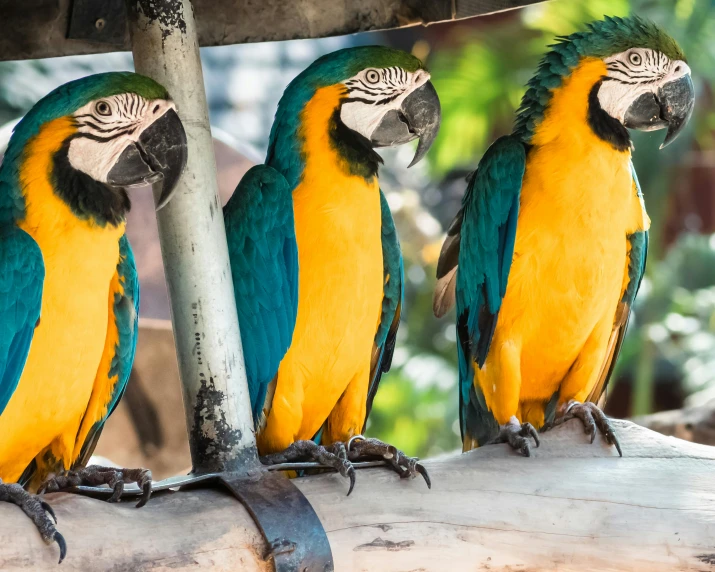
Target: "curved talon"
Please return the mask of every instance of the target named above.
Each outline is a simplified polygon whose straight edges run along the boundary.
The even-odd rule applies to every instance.
[[[523,436],[530,436],[534,441],[537,448],[540,446],[540,441],[537,430],[529,423],[527,423],[522,426],[522,431],[526,430],[528,434]]]
[[[418,466],[425,470],[418,463],[419,459],[406,456],[405,454],[394,446],[373,438],[362,438],[356,443],[351,445],[350,456],[351,460],[376,458],[387,462],[389,467],[394,471],[402,478],[409,478],[421,473],[425,478],[425,473],[419,470]],[[431,482],[427,476],[425,480],[431,489]]]
[[[422,464],[418,463],[416,463],[415,468],[416,471],[421,474],[424,480],[428,487],[428,489],[431,489],[431,480],[428,473],[426,469]]]
[[[60,565],[66,556],[67,552],[67,545],[65,540],[63,536],[56,530],[52,539],[58,544],[60,551],[60,555],[58,563]]]
[[[609,439],[609,443],[615,446],[617,451],[618,452],[620,457],[623,457],[623,455],[619,440],[615,434],[611,428],[611,434],[610,432],[611,438]]]
[[[610,423],[607,416],[594,403],[590,402],[582,403],[572,400],[567,405],[564,415],[555,421],[553,425],[557,426],[571,419],[576,418],[580,419],[584,426],[584,432],[591,435],[591,445],[595,442],[597,431],[600,431],[610,445],[615,446],[619,456],[623,456],[620,444]]]
[[[67,546],[63,537],[56,529],[57,518],[54,511],[49,504],[37,495],[30,494],[20,485],[15,483],[5,484],[0,479],[0,502],[9,502],[18,506],[32,521],[43,540],[48,545],[56,541],[60,549],[60,555],[59,562],[61,563],[66,556]]]
[[[333,443],[329,450],[322,446],[310,440],[300,440],[294,442],[282,451],[263,456],[259,459],[263,465],[275,465],[300,461],[314,462],[322,466],[317,468],[326,468],[335,470],[342,476],[350,479],[348,495],[352,492],[356,481],[355,469],[349,459],[344,444],[340,442]]]
[[[514,450],[519,452],[522,456],[531,457],[531,447],[529,437],[533,438],[536,447],[540,447],[540,440],[534,426],[527,422],[520,424],[514,416],[509,422],[501,426],[499,433],[489,444],[507,443]]]
[[[142,484],[140,484],[143,490],[142,496],[138,503],[135,506],[135,508],[140,508],[144,506],[149,500],[153,492],[152,481],[153,480],[149,479]]]
[[[356,480],[356,473],[355,468],[351,465],[348,471],[348,476],[350,480],[350,484],[349,489],[346,496],[350,496],[350,495],[354,488]]]

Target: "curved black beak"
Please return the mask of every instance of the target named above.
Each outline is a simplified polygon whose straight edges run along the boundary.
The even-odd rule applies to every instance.
[[[626,112],[624,120],[625,127],[645,131],[649,131],[667,128],[667,134],[660,148],[664,147],[674,141],[686,125],[692,114],[695,98],[694,87],[689,73],[661,86],[655,93],[646,93],[642,95],[633,102]]]
[[[387,112],[371,136],[371,142],[374,147],[384,147],[400,145],[418,138],[419,142],[416,153],[409,166],[410,167],[419,162],[427,153],[438,133],[441,119],[441,109],[440,102],[435,89],[431,82],[427,82],[411,93],[402,103],[399,110],[391,110]]]
[[[114,186],[128,188],[150,184],[161,183],[162,187],[156,208],[157,211],[169,202],[187,160],[187,144],[186,135],[179,117],[173,109],[170,109],[144,131],[137,142],[127,147],[109,172],[107,182]]]

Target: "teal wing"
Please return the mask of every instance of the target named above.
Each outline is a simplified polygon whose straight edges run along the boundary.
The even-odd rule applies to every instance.
[[[649,238],[648,230],[636,232],[627,237],[629,244],[627,273],[628,271],[628,282],[617,308],[613,329],[610,339],[605,361],[599,379],[587,400],[597,403],[605,393],[608,384],[613,374],[627,329],[633,305],[641,284],[645,272]],[[635,191],[643,206],[643,194],[634,168],[631,162],[631,167]]]
[[[0,416],[4,410],[18,385],[29,351],[35,328],[40,318],[43,285],[45,272],[42,254],[38,245],[27,233],[16,227],[12,226],[0,229]]]
[[[298,301],[298,256],[295,232],[291,189],[283,175],[271,167],[259,164],[246,173],[224,209],[224,215],[235,294],[254,422],[258,425],[269,385],[276,376],[280,363],[291,343],[296,318]]]
[[[139,294],[139,284],[134,257],[126,235],[120,238],[119,261],[117,267],[117,274],[121,288],[114,292],[113,309],[114,320],[117,330],[117,340],[105,347],[105,352],[111,352],[111,360],[107,377],[111,380],[116,376],[117,381],[111,386],[107,395],[102,395],[104,386],[97,380],[93,394],[83,424],[89,424],[88,434],[81,445],[80,454],[73,464],[74,467],[83,467],[88,463],[98,441],[105,423],[116,408],[126,388],[130,375],[135,354],[138,334]],[[104,374],[100,370],[98,378]]]
[[[400,246],[396,230],[389,207],[384,194],[380,191],[382,222],[382,246],[384,285],[384,293],[380,320],[374,342],[371,366],[370,382],[367,399],[366,422],[371,410],[374,399],[383,373],[389,372],[391,365],[401,314],[404,291],[404,269]]]
[[[483,367],[488,354],[508,280],[514,249],[520,197],[526,159],[526,150],[522,142],[512,135],[497,140],[486,152],[469,182],[460,211],[451,226],[440,256],[438,267],[438,287],[435,296],[435,313],[442,314],[456,301],[459,373],[460,377],[460,420],[463,438],[468,435],[482,444],[491,439],[499,428],[488,410],[483,396],[473,383],[473,362]]]

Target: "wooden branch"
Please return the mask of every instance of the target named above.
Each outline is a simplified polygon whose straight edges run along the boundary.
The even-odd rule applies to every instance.
[[[242,0],[193,0],[201,46],[210,46],[304,38],[315,38],[449,21],[512,9],[545,0],[304,0],[288,2],[281,0],[246,1]],[[117,44],[100,43],[101,34],[90,26],[88,32],[93,41],[66,38],[70,28],[71,0],[0,0],[0,60],[10,60],[130,50],[128,34]],[[105,32],[115,28],[116,12],[110,9],[116,1],[95,4],[96,18],[102,18]]]
[[[673,436],[692,442],[708,445],[715,445],[715,399],[702,405],[669,411],[665,411],[632,419],[637,424],[666,435]]]
[[[452,455],[426,462],[434,484],[430,492],[421,480],[402,481],[386,469],[359,470],[355,492],[346,498],[347,482],[335,474],[300,479],[296,482],[314,506],[329,535],[337,571],[554,570],[639,570],[653,572],[715,569],[715,449],[660,435],[627,422],[614,422],[625,453],[622,459],[600,439],[591,446],[580,424],[574,421],[543,435],[542,445],[531,458],[521,458],[502,445],[486,447],[464,455]],[[139,570],[215,570],[268,571],[272,567],[261,558],[265,548],[257,529],[241,505],[226,493],[215,489],[159,494],[143,509],[135,509],[131,503],[116,505],[66,494],[48,495],[70,548],[60,571]],[[0,503],[0,570],[56,570],[57,548],[44,545],[31,523],[17,507]]]

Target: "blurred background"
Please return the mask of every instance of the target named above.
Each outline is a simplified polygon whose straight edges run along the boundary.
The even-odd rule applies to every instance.
[[[410,51],[426,62],[442,102],[442,129],[426,161],[407,171],[412,149],[386,151],[380,179],[396,220],[405,259],[406,301],[391,372],[383,377],[368,426],[368,434],[396,444],[409,454],[428,457],[460,448],[457,403],[457,377],[454,314],[435,320],[431,309],[436,265],[444,231],[459,207],[467,173],[473,170],[490,142],[509,131],[525,85],[553,38],[579,30],[585,22],[607,15],[638,14],[660,23],[680,42],[690,61],[698,99],[689,130],[664,152],[658,152],[663,133],[636,134],[634,159],[652,222],[647,271],[609,393],[607,412],[616,417],[635,417],[670,410],[680,411],[637,419],[659,431],[715,445],[715,101],[715,4],[710,0],[555,0],[525,9],[449,24],[335,38],[208,48],[201,50],[216,149],[221,195],[225,203],[247,167],[262,161],[276,104],[286,84],[319,55],[350,45],[382,43]],[[128,232],[135,250],[142,285],[141,330],[134,378],[117,413],[111,418],[97,452],[125,466],[146,465],[160,478],[190,466],[169,318],[169,309],[150,194],[135,194]],[[108,54],[0,64],[0,149],[15,122],[41,96],[66,81],[101,71],[133,69],[130,54]]]

